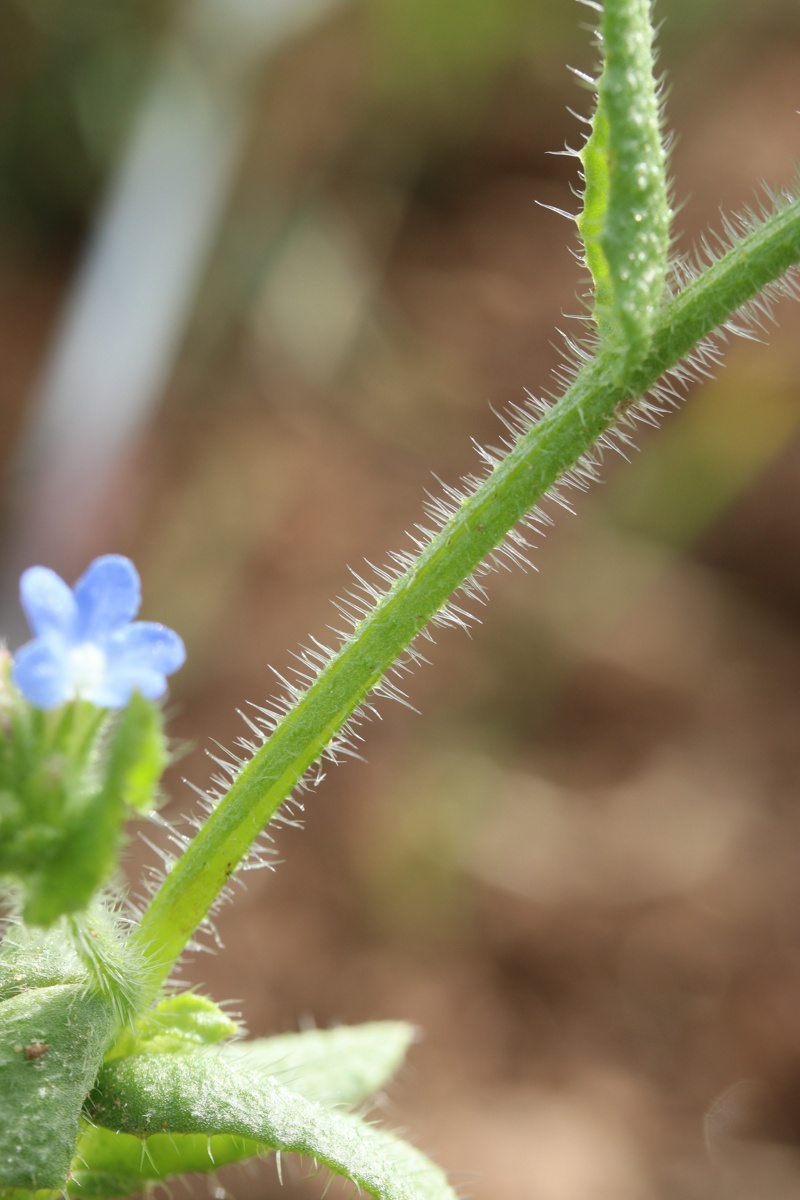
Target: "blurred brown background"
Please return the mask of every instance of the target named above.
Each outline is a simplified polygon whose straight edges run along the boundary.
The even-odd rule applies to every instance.
[[[14,595],[19,566],[44,561],[73,579],[94,555],[113,550],[133,556],[144,579],[146,612],[183,633],[190,660],[172,687],[173,733],[195,747],[173,775],[171,818],[193,804],[180,775],[205,783],[209,738],[230,744],[243,730],[233,710],[274,690],[266,664],[286,670],[290,649],[336,620],[328,600],[348,586],[347,568],[403,545],[433,471],[449,482],[476,465],[469,438],[497,441],[496,407],[546,388],[560,354],[557,338],[584,287],[568,223],[534,202],[575,210],[573,161],[546,153],[577,142],[589,99],[564,66],[593,67],[588,10],[564,0],[197,0],[167,6],[147,0],[6,0],[0,11],[0,400],[4,433],[0,571],[4,625],[14,646],[23,637]],[[800,314],[787,304],[765,345],[737,341],[718,380],[700,387],[627,464],[616,460],[535,555],[541,575],[502,574],[474,636],[438,634],[433,664],[409,683],[422,718],[395,706],[368,729],[367,761],[334,771],[308,803],[306,831],[279,832],[280,869],[247,875],[247,889],[218,918],[225,954],[197,956],[184,971],[219,999],[236,998],[253,1035],[317,1024],[407,1017],[425,1033],[381,1111],[449,1169],[463,1194],[479,1200],[679,1200],[800,1196]],[[668,75],[680,250],[751,198],[757,181],[788,185],[800,144],[800,15],[794,0],[660,0],[661,64]],[[321,1197],[326,1182],[269,1162],[219,1180],[236,1197]],[[132,846],[132,872],[153,856]]]

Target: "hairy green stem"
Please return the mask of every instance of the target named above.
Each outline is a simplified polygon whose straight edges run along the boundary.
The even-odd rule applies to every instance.
[[[800,201],[795,200],[774,213],[664,306],[656,322],[647,357],[620,381],[618,360],[604,351],[588,362],[556,405],[522,438],[456,512],[404,575],[385,593],[241,772],[181,857],[170,870],[131,938],[149,963],[151,992],[157,991],[232,872],[292,789],[387,671],[453,593],[517,523],[643,392],[652,386],[740,307],[800,260]]]

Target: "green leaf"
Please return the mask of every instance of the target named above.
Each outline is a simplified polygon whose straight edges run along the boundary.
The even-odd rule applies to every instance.
[[[657,314],[665,298],[671,214],[668,201],[665,152],[661,137],[658,90],[654,76],[653,31],[650,19],[651,0],[605,0],[600,29],[604,66],[597,86],[598,98],[591,133],[581,153],[585,179],[584,208],[577,221],[595,290],[594,314],[602,337],[620,358],[619,375],[644,359],[650,347]]]
[[[68,983],[22,991],[0,1004],[0,1188],[64,1189],[77,1140],[81,1109],[90,1090],[115,1023],[114,1009],[103,996],[87,992],[84,983]]]
[[[143,966],[124,938],[114,908],[102,903],[94,903],[85,914],[63,919],[58,927],[48,931],[19,924],[10,925],[0,946],[0,1002],[27,990],[65,983],[78,983],[86,990],[104,996],[117,1016],[117,1023],[120,1027],[128,1024],[141,1006],[146,980]]]
[[[234,1071],[225,1056],[205,1051],[192,1055],[142,1055],[115,1061],[103,1068],[87,1108],[90,1119],[104,1128],[147,1138],[147,1152],[151,1150],[152,1135],[203,1135],[213,1139],[222,1135],[247,1139],[255,1150],[271,1149],[302,1154],[352,1180],[359,1188],[382,1200],[456,1200],[442,1172],[414,1148],[352,1116],[333,1112],[253,1070]],[[121,1193],[89,1191],[86,1195],[112,1195]],[[82,1173],[75,1171],[75,1182],[80,1186]]]
[[[263,1077],[273,1075],[301,1096],[328,1105],[358,1106],[386,1084],[401,1065],[414,1035],[413,1026],[398,1022],[376,1022],[353,1027],[309,1031],[220,1047],[216,1052],[221,1062],[230,1064],[230,1069],[255,1071]],[[88,1198],[134,1194],[152,1184],[189,1172],[213,1172],[221,1166],[258,1155],[265,1148],[258,1141],[228,1135],[156,1134],[147,1138],[145,1151],[141,1138],[87,1125],[79,1141],[69,1189],[70,1195]]]
[[[55,984],[74,983],[87,984],[87,973],[71,942],[63,937],[63,931],[30,930],[21,925],[10,925],[6,931],[0,946],[0,1002],[34,989],[47,987]]]
[[[414,1027],[404,1022],[374,1022],[355,1026],[344,1026],[328,1030],[312,1030],[223,1046],[218,1053],[237,1067],[275,1076],[281,1083],[309,1099],[328,1105],[356,1106],[384,1087],[402,1065],[414,1037]]]
[[[240,1137],[162,1133],[151,1135],[144,1141],[139,1137],[84,1123],[67,1189],[68,1196],[85,1200],[106,1200],[113,1197],[125,1197],[148,1191],[151,1186],[188,1173],[212,1173],[223,1166],[257,1156],[262,1150],[260,1143]]]
[[[135,1053],[168,1053],[192,1051],[234,1036],[239,1032],[239,1026],[212,1000],[190,992],[163,998],[157,1005],[140,1014],[131,1026],[125,1028],[106,1056],[106,1062]]]

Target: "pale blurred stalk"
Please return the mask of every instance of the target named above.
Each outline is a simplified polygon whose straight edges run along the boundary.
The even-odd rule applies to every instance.
[[[185,0],[162,52],[65,303],[21,441],[12,478],[11,508],[16,517],[4,555],[2,588],[6,631],[13,637],[17,620],[16,583],[20,568],[36,560],[69,572],[115,533],[115,512],[125,500],[118,482],[132,449],[152,418],[176,360],[202,274],[218,230],[237,167],[250,108],[250,82],[255,68],[294,36],[335,7],[340,0]]]

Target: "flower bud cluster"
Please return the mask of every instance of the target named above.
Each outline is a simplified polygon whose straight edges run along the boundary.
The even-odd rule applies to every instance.
[[[157,802],[159,780],[169,760],[158,699],[166,690],[166,677],[181,666],[186,655],[179,635],[159,624],[134,621],[140,602],[139,579],[132,562],[110,554],[94,561],[72,590],[50,569],[34,566],[21,576],[21,599],[35,637],[13,656],[0,649],[0,876],[22,891],[24,920],[32,924],[48,926],[63,914],[82,911],[115,868],[123,821],[132,810],[147,814]]]

